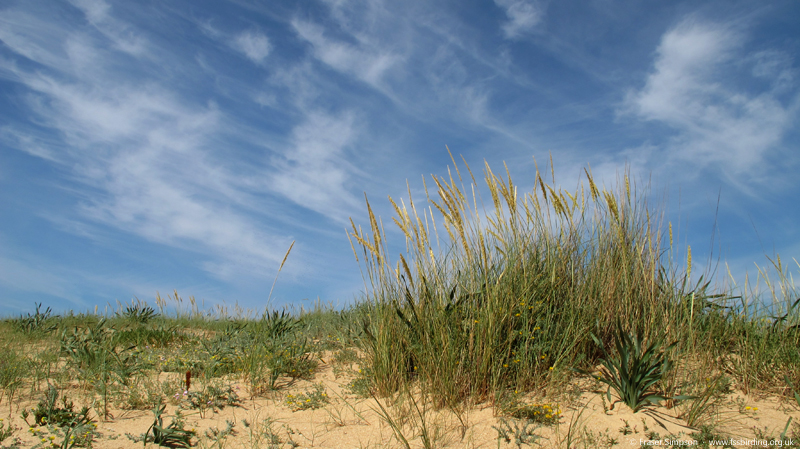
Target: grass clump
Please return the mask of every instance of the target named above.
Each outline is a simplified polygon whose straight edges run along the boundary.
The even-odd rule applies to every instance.
[[[56,320],[58,317],[52,315],[52,310],[48,306],[43,312],[41,309],[42,303],[35,303],[35,310],[34,314],[21,315],[18,319],[13,320],[13,324],[17,331],[28,336],[42,336],[56,329],[57,327]]]
[[[11,412],[13,400],[18,390],[22,387],[24,378],[28,371],[27,361],[24,357],[20,357],[16,352],[9,348],[0,348],[0,389],[3,393],[0,397],[0,402],[4,397],[9,405],[9,412]]]
[[[623,316],[628,327],[643,329],[677,329],[675,321],[683,318],[676,305],[677,292],[661,246],[664,234],[660,232],[643,198],[634,197],[627,176],[621,192],[599,191],[587,170],[589,189],[572,193],[547,185],[538,171],[534,191],[521,197],[511,179],[496,176],[486,164],[484,180],[491,194],[490,213],[479,216],[479,194],[468,200],[464,193],[478,185],[470,170],[471,187],[464,187],[461,173],[456,166],[456,178],[432,177],[439,199],[427,198],[432,207],[420,210],[409,194],[409,204],[392,202],[397,216],[392,219],[405,235],[407,252],[394,265],[389,261],[384,230],[369,206],[370,230],[365,232],[353,225],[350,235],[360,247],[371,284],[369,296],[369,315],[365,328],[366,354],[375,372],[376,389],[384,396],[411,382],[420,380],[440,404],[454,404],[466,398],[489,398],[512,386],[531,387],[548,381],[554,365],[570,366],[595,360],[598,355],[589,335],[597,319],[600,341],[610,342],[614,320]],[[445,230],[452,244],[439,248],[439,229]]]
[[[454,170],[445,177],[434,176],[424,186],[426,204],[422,207],[412,198],[410,186],[407,202],[390,200],[396,214],[391,219],[405,237],[406,251],[391,261],[386,230],[367,200],[369,224],[366,230],[352,224],[349,234],[356,259],[366,272],[362,341],[367,365],[373,370],[376,394],[387,396],[417,384],[430,393],[437,406],[454,407],[465,400],[496,400],[507,389],[549,389],[565,382],[571,368],[587,373],[599,362],[606,364],[603,380],[633,409],[668,398],[670,407],[690,389],[672,368],[671,359],[678,357],[720,365],[736,379],[738,387],[747,394],[750,388],[778,388],[776,381],[786,375],[793,384],[800,384],[800,299],[779,257],[772,262],[780,279],[772,282],[764,270],[761,274],[774,301],[767,306],[759,287],[745,284],[742,296],[713,290],[702,274],[694,283],[690,247],[678,258],[671,225],[664,226],[663,213],[649,208],[647,197],[625,173],[615,189],[599,188],[587,168],[585,181],[572,191],[564,190],[537,171],[532,192],[521,195],[509,175],[496,175],[486,163],[483,178],[491,200],[485,203],[469,165],[463,174],[453,159]],[[664,341],[676,342],[662,347]]]

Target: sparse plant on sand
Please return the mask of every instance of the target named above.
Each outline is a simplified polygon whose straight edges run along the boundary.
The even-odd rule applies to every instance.
[[[672,368],[673,364],[666,353],[675,346],[677,342],[669,345],[661,351],[662,342],[657,340],[646,344],[642,332],[630,333],[624,331],[621,324],[617,321],[617,332],[615,336],[616,355],[612,355],[606,349],[602,341],[596,335],[591,334],[592,338],[601,350],[603,356],[600,360],[604,368],[598,380],[608,385],[606,396],[610,402],[612,388],[619,396],[621,401],[635,411],[649,404],[655,404],[668,398],[651,390]],[[686,395],[680,395],[669,398],[675,400],[693,399]],[[576,370],[581,373],[591,375],[588,371]]]

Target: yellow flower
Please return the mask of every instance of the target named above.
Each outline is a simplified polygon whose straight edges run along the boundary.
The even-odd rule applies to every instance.
[[[554,369],[554,367],[552,366],[548,368],[550,369],[548,370],[553,371]]]

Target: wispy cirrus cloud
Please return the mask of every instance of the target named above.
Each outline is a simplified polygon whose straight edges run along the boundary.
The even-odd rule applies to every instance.
[[[278,169],[271,182],[271,188],[300,205],[341,222],[345,222],[359,204],[348,188],[354,168],[347,162],[345,151],[354,140],[357,134],[353,115],[348,113],[336,115],[319,112],[312,112],[307,115],[305,122],[294,128],[290,144],[279,158],[274,158],[273,163]]]
[[[785,105],[776,89],[767,89],[760,92],[746,91],[738,87],[730,75],[740,69],[736,66],[749,59],[743,48],[745,37],[743,32],[729,25],[702,21],[690,16],[664,35],[658,48],[652,72],[648,75],[644,87],[629,93],[626,99],[626,109],[644,120],[664,123],[676,131],[668,149],[668,159],[691,162],[699,168],[712,166],[719,167],[729,176],[739,176],[757,172],[768,152],[779,147],[785,134],[795,123],[795,98]],[[794,82],[780,59],[763,51],[753,59],[753,74],[771,79],[785,89]]]
[[[333,38],[325,36],[324,29],[318,25],[310,22],[294,19],[292,25],[299,36],[313,46],[315,57],[335,70],[354,76],[374,87],[381,88],[383,74],[401,60],[400,56],[386,49],[367,45],[363,42],[359,45],[338,41]]]
[[[115,18],[111,11],[112,7],[104,0],[69,0],[73,5],[78,8],[84,13],[86,18],[95,28],[109,39],[113,43],[114,47],[126,53],[136,56],[146,56],[149,44],[145,38],[134,28],[123,21]]]
[[[243,203],[242,173],[234,174],[226,169],[224,155],[215,150],[213,143],[227,132],[223,115],[213,103],[200,103],[182,98],[159,79],[133,79],[115,65],[125,67],[116,54],[105,49],[103,39],[114,39],[104,34],[93,37],[58,22],[18,13],[16,22],[4,24],[0,37],[17,55],[45,66],[48,72],[21,69],[10,63],[4,69],[31,91],[26,104],[37,116],[41,124],[55,131],[63,140],[64,146],[47,145],[32,129],[23,126],[7,127],[4,134],[24,151],[60,165],[82,184],[102,194],[88,196],[77,211],[83,218],[137,235],[147,240],[204,254],[207,260],[198,264],[215,268],[217,276],[258,270],[279,261],[288,245],[286,239],[264,232],[255,221],[235,206]],[[114,22],[104,2],[81,2],[80,6],[91,22]],[[65,38],[38,40],[34,32],[39,26]],[[77,54],[81,60],[94,60],[92,67],[75,63]],[[235,267],[221,270],[221,266]]]
[[[504,36],[508,39],[516,39],[522,35],[531,31],[542,22],[544,14],[544,7],[540,2],[533,0],[494,0],[496,5],[503,9],[508,19],[502,26]]]

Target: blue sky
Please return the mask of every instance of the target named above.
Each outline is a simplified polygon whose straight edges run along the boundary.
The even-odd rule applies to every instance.
[[[273,292],[273,305],[308,305],[316,298],[342,306],[359,296],[365,288],[345,232],[350,219],[367,226],[364,193],[383,220],[397,254],[404,246],[402,234],[390,225],[391,207],[385,197],[404,198],[408,183],[417,200],[422,195],[421,175],[445,175],[451,164],[446,145],[479,172],[485,159],[498,171],[505,160],[522,194],[533,188],[534,156],[543,168],[552,153],[557,183],[573,190],[585,165],[608,187],[627,164],[634,178],[650,183],[655,203],[662,201],[683,245],[692,245],[695,262],[720,257],[739,278],[776,253],[798,270],[791,258],[800,258],[800,137],[798,117],[800,102],[800,2],[597,1],[418,1],[342,0],[295,2],[240,0],[197,1],[5,0],[0,11],[0,314],[31,312],[35,301],[62,310],[84,311],[136,297],[152,303],[156,291],[194,297],[208,306],[221,303],[262,310],[286,248],[296,242]]]

